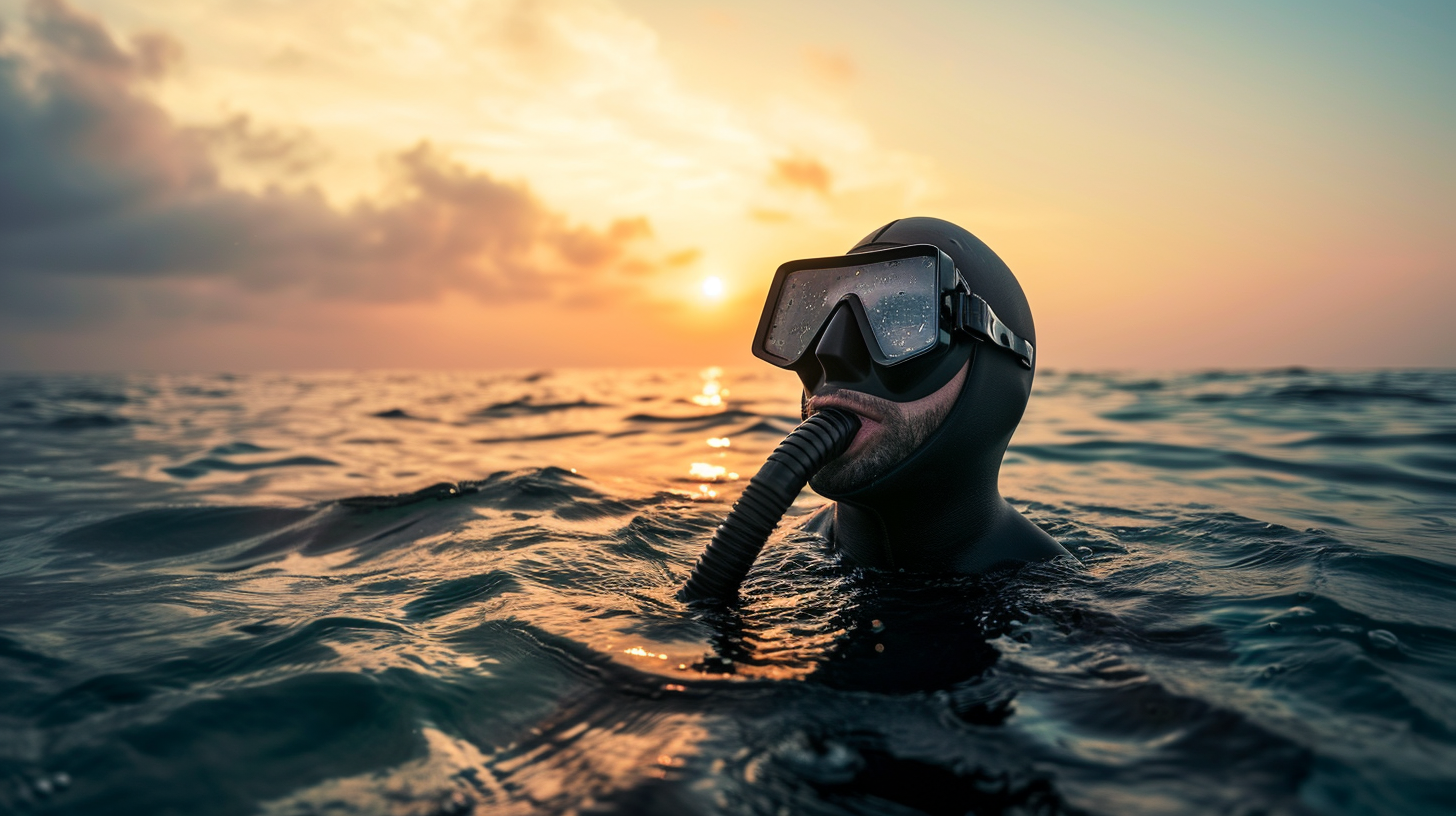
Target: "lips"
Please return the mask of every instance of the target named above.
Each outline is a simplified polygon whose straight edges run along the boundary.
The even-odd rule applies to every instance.
[[[836,408],[852,412],[866,419],[878,423],[884,421],[884,412],[873,403],[873,398],[853,392],[845,392],[835,391],[811,397],[806,404],[807,413],[812,415],[826,408]]]
[[[861,426],[850,445],[842,455],[840,459],[851,460],[857,457],[866,449],[873,445],[884,428],[886,412],[875,403],[876,398],[856,392],[848,391],[832,391],[811,397],[805,405],[808,414],[811,415],[827,408],[833,408],[853,412],[861,417]]]

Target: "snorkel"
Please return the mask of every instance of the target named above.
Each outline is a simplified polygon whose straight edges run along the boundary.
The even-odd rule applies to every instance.
[[[773,530],[813,475],[847,449],[861,425],[859,417],[852,413],[836,409],[827,409],[811,415],[784,439],[749,483],[697,562],[688,581],[678,593],[679,600],[689,603],[701,601],[727,601],[733,598]]]

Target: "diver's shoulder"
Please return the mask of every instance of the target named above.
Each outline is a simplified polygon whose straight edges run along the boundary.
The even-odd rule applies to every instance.
[[[1036,556],[1030,560],[1043,560],[1063,556],[1068,556],[1072,554],[1046,531],[1012,507],[1009,516],[1011,523],[1018,528],[1017,533],[1021,537],[1028,553]]]
[[[831,502],[817,509],[795,525],[799,530],[818,535],[832,542],[834,537],[835,504]]]
[[[995,525],[978,541],[965,551],[958,565],[958,572],[982,573],[1017,564],[1049,560],[1063,556],[1070,556],[1070,552],[1045,531],[1008,504],[1004,504]]]

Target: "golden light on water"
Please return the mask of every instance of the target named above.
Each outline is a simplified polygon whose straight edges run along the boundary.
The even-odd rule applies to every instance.
[[[691,462],[688,477],[701,482],[692,498],[707,499],[716,499],[719,493],[711,483],[739,480],[739,472],[730,471],[727,465],[701,461]],[[692,397],[692,402],[700,406],[710,408],[722,408],[729,391],[722,383],[723,369],[713,365],[698,372],[703,383],[700,392]],[[731,442],[729,437],[708,437],[704,443],[714,451],[706,457],[726,460]]]
[[[728,389],[723,388],[719,380],[722,375],[722,369],[718,367],[710,367],[703,370],[700,374],[704,381],[700,394],[692,396],[692,401],[698,405],[706,407],[714,407],[722,405],[729,393]]]
[[[694,478],[708,480],[714,480],[726,476],[728,472],[726,467],[702,462],[695,462],[691,464],[689,475]]]

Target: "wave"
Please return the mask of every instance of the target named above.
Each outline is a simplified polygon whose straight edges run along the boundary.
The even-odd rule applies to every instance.
[[[1278,459],[1241,452],[1158,443],[1105,440],[1088,440],[1064,444],[1016,445],[1011,451],[1046,461],[1087,463],[1118,462],[1166,470],[1209,470],[1233,468],[1253,469],[1305,477],[1315,480],[1418,490],[1440,495],[1451,495],[1456,489],[1456,481],[1429,477],[1402,471],[1379,463],[1304,462]]]
[[[89,551],[107,560],[136,562],[193,555],[257,537],[294,524],[315,514],[312,510],[266,507],[177,507],[146,510],[79,527],[56,537],[52,544],[67,549]]]
[[[533,434],[482,438],[474,441],[478,444],[498,444],[522,442],[548,441],[594,435],[599,432],[588,430],[579,430],[577,431],[564,431],[540,434]]]
[[[370,415],[376,418],[422,421],[437,421],[431,418],[416,416],[402,409],[396,408],[385,410]]]
[[[611,407],[607,404],[585,400],[579,400],[564,402],[536,402],[528,397],[514,400],[496,403],[477,410],[471,413],[472,417],[489,419],[522,416],[533,416],[580,409],[591,409]]]
[[[163,472],[180,479],[195,479],[213,472],[226,472],[243,473],[278,468],[307,467],[338,467],[339,463],[332,460],[311,456],[296,456],[261,462],[236,462],[214,457],[208,457],[191,461],[186,464],[162,468]]]
[[[1434,432],[1407,434],[1370,433],[1362,434],[1324,434],[1300,440],[1284,443],[1284,447],[1298,448],[1305,447],[1379,448],[1398,447],[1456,447],[1456,431],[1438,431]]]
[[[1363,388],[1322,385],[1290,385],[1274,391],[1267,396],[1273,400],[1317,402],[1322,403],[1360,403],[1374,401],[1389,401],[1413,403],[1423,405],[1450,405],[1450,400],[1422,391],[1412,391],[1389,387],[1379,388]]]
[[[80,414],[60,417],[45,423],[44,427],[56,430],[70,431],[96,429],[105,429],[122,427],[132,424],[132,420],[126,417],[107,414]]]

